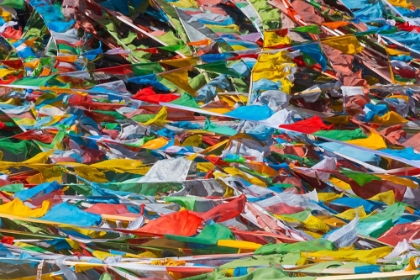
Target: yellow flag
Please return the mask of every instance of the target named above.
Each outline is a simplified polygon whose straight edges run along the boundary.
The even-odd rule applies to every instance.
[[[278,81],[280,82],[282,91],[288,94],[291,94],[291,90],[294,85],[290,80],[286,78],[283,78]]]
[[[317,193],[318,198],[319,200],[325,202],[323,203],[328,203],[334,200],[342,197],[344,193],[338,194],[331,192],[324,193],[320,192],[322,193]]]
[[[130,173],[134,174],[145,175],[148,171],[150,168],[150,166],[143,165],[142,161],[130,159],[111,159],[109,160],[108,160],[97,163],[90,165],[90,167],[95,168],[99,170],[106,171],[111,171],[119,173]]]
[[[278,32],[274,31],[264,31],[264,43],[263,47],[273,47],[281,45],[287,45],[291,44],[291,40],[287,35],[283,36],[282,35],[278,35]]]
[[[391,205],[395,203],[395,196],[393,191],[392,190],[388,190],[390,191],[384,192],[377,194],[369,199],[369,200],[378,201],[382,202],[388,205]]]
[[[327,233],[330,229],[327,224],[326,224],[320,219],[312,215],[310,215],[303,223],[304,227],[307,229],[311,231],[318,232]]]
[[[36,170],[41,171],[45,169],[52,167],[46,163],[49,157],[53,152],[52,150],[47,152],[42,152],[31,158],[25,161],[21,162],[16,162],[0,161],[0,170],[6,170],[10,168],[14,167],[16,168],[25,166]]]
[[[36,120],[28,118],[16,119],[18,118],[14,119],[13,119],[15,123],[19,126],[34,126],[36,122]]]
[[[194,161],[197,157],[198,154],[194,153],[196,154],[192,154],[184,158],[191,161]]]
[[[46,124],[43,125],[47,126],[50,126],[51,124],[51,126],[56,123],[62,120],[64,116],[50,116],[51,120],[50,118],[50,121],[44,123]],[[45,107],[49,106],[47,105],[45,106],[43,107]]]
[[[5,76],[9,75],[14,74],[16,70],[12,69],[9,69],[4,68],[0,69],[0,77],[2,80]]]
[[[371,130],[371,134],[366,138],[362,139],[358,139],[347,141],[344,142],[354,145],[376,150],[380,149],[384,149],[387,148],[386,144],[383,138],[379,133],[372,131]]]
[[[89,229],[85,229],[74,226],[68,225],[64,225],[59,227],[65,230],[69,230],[77,232],[82,234],[91,238],[97,238],[105,236],[107,233],[104,231],[93,230]],[[71,246],[73,245],[69,243]]]
[[[171,82],[178,87],[183,90],[192,95],[195,95],[195,90],[189,85],[188,78],[188,69],[184,69],[184,70],[170,72],[165,74],[160,74],[160,76]]]
[[[236,32],[240,32],[240,29],[238,25],[234,24],[230,24],[222,27],[224,28],[231,29],[231,30]],[[205,26],[211,29],[216,29],[220,28],[220,25],[205,24]]]
[[[388,2],[394,6],[396,6],[406,8],[411,8],[413,4],[411,2],[407,2],[407,0],[388,0]]]
[[[233,176],[237,176],[236,175],[251,183],[259,186],[266,187],[266,185],[263,181],[258,178],[251,175],[248,175],[240,170],[234,167],[227,167],[223,170],[227,173]]]
[[[93,256],[102,260],[103,260],[109,257],[115,256],[116,255],[107,252],[96,250],[92,252],[92,254]]]
[[[30,184],[40,184],[45,182],[45,180],[41,173],[39,173],[37,174],[29,177],[25,180]]]
[[[223,196],[224,197],[232,197],[236,194],[235,193],[234,189],[226,185],[225,186],[225,192]],[[224,185],[223,183],[222,185]],[[220,184],[220,181],[219,182]]]
[[[144,123],[141,124],[146,125],[154,124],[159,126],[163,126],[166,122],[167,115],[167,111],[166,107],[162,107],[160,111],[156,114],[156,116],[149,120]]]
[[[12,20],[12,14],[9,12],[5,10],[0,8],[0,15],[6,23],[7,22]]]
[[[4,102],[0,102],[0,104],[4,104],[17,105],[17,103],[15,103],[15,99],[12,98],[8,98],[10,99],[6,99],[8,100]]]
[[[390,95],[385,98],[403,99],[405,102],[409,102],[409,98],[408,96],[400,95]]]
[[[27,164],[35,164],[39,163],[44,164],[48,161],[49,157],[53,152],[53,150],[45,152],[43,152],[39,153],[33,157],[29,159],[22,162],[22,163]]]
[[[45,215],[49,209],[50,207],[50,201],[46,200],[47,201],[43,201],[41,208],[38,208],[32,209],[24,204],[20,199],[16,198],[14,200],[4,204],[0,205],[0,213],[4,214],[8,214],[16,216],[25,217],[35,218],[39,218]]]
[[[295,66],[295,65],[292,60],[288,55],[287,52],[281,51],[280,52],[272,54],[273,53],[265,53],[261,54],[258,58],[258,60],[253,69],[253,72],[274,69],[279,69],[279,67],[283,64],[289,64]]]
[[[204,110],[215,113],[221,114],[225,114],[231,111],[231,109],[225,108],[203,108]]]
[[[410,179],[392,175],[387,175],[375,174],[375,176],[379,177],[385,180],[398,184],[406,186],[412,188],[418,188],[418,184],[411,180]]]
[[[405,123],[409,121],[397,113],[393,111],[390,111],[382,116],[378,116],[376,115],[373,122],[378,124],[385,125],[392,125],[396,124]]]
[[[173,2],[172,5],[173,5],[180,8],[193,8],[197,9],[199,8],[197,2],[193,0],[179,0],[181,1]]]
[[[228,177],[228,175],[222,172],[215,170],[217,171],[214,171],[213,175],[215,179],[223,179]]]
[[[363,206],[360,206],[355,208],[349,209],[341,213],[335,215],[335,216],[345,220],[349,220],[349,221],[353,220],[356,216],[356,215],[360,218],[365,218],[367,215],[365,211]]]
[[[238,51],[244,50],[248,50],[248,48],[244,46],[240,45],[232,45],[231,48],[232,46],[233,50]]]
[[[197,65],[198,59],[199,58],[191,57],[186,57],[188,58],[183,58],[171,60],[163,60],[158,63],[180,68],[185,67],[193,66]]]
[[[228,104],[227,105],[230,107],[233,107],[234,106],[236,102],[233,100],[232,100],[231,96],[221,95],[223,96],[219,96],[219,99],[224,102]],[[208,110],[210,109],[205,109]]]
[[[332,37],[325,39],[321,41],[322,43],[340,51],[346,54],[356,54],[362,52],[364,48],[363,47],[354,35],[343,35],[345,36]]]
[[[327,217],[324,219],[322,219],[323,222],[328,225],[334,227],[341,227],[347,224],[341,220],[335,217]],[[320,218],[319,216],[318,218]]]
[[[97,163],[89,165],[96,168],[101,169],[111,170],[116,172],[123,173],[127,170],[130,169],[138,168],[143,166],[143,164],[140,160],[126,159],[112,159],[104,161]]]
[[[24,63],[24,66],[31,69],[34,69],[38,67],[40,63],[40,60],[39,59],[35,59]]]
[[[295,64],[291,64],[287,63],[289,64],[283,64],[275,69],[270,70],[261,72],[253,72],[253,81],[258,81],[264,78],[269,80],[272,81],[277,81],[285,78],[291,74],[293,69],[294,69]]]
[[[271,53],[264,53],[259,56],[257,61],[252,71],[252,81],[256,82],[262,79],[268,79],[281,85],[281,90],[289,95],[291,92],[291,88],[293,87],[293,83],[288,79],[289,75],[293,72],[296,67],[296,65],[289,56],[287,51],[281,51],[273,54]],[[273,33],[275,36],[279,36],[272,32],[267,34]]]
[[[279,172],[272,168],[262,163],[258,162],[251,162],[247,164],[250,167],[254,170],[261,174],[270,176],[274,177],[278,175],[279,173]]]
[[[351,186],[347,183],[337,178],[333,177],[331,177],[329,181],[335,186],[338,187],[343,190],[351,190]]]
[[[76,249],[76,250],[80,248],[80,247],[79,243],[69,238],[65,238],[66,242],[74,249]]]
[[[231,140],[227,139],[207,148],[200,153],[207,155],[215,154],[215,151],[219,149],[223,149],[230,144],[230,141]]]
[[[142,144],[142,148],[146,149],[150,149],[153,150],[161,148],[165,146],[168,142],[168,140],[162,137],[155,139],[149,141],[143,145]]]
[[[388,54],[389,55],[393,56],[400,55],[406,55],[410,56],[410,52],[405,52],[394,49],[389,48],[385,48],[385,49]]]
[[[98,268],[105,266],[104,264],[98,263],[78,263],[73,267],[75,267],[75,271],[76,273],[80,273],[91,269]],[[98,256],[93,255],[96,257]]]
[[[62,169],[56,166],[52,166],[51,168],[47,168],[41,171],[42,177],[43,175],[44,182],[50,182],[54,181],[61,182],[62,180],[62,173],[63,175]]]
[[[256,243],[247,241],[237,240],[219,240],[217,244],[218,246],[234,248],[249,250],[255,250],[261,247],[263,245]]]
[[[101,172],[95,168],[88,166],[77,166],[79,167],[74,167],[75,172],[81,177],[89,181],[94,182],[100,183],[104,183],[108,182],[108,181],[104,173],[102,172]]]
[[[197,169],[202,172],[207,172],[214,169],[215,167],[213,163],[209,162],[198,162],[197,165]]]
[[[213,172],[213,177],[225,188],[225,192],[223,196],[224,197],[231,197],[235,195],[235,191],[220,179],[223,179],[228,177],[228,175],[226,174],[221,172],[216,170],[216,171]]]
[[[200,134],[196,134],[188,137],[183,141],[182,146],[191,146],[198,147],[202,142],[202,135]]]
[[[335,251],[323,250],[315,252],[303,252],[300,254],[305,255],[309,258],[312,258],[318,261],[325,259],[331,259],[344,261],[361,262],[365,263],[376,264],[378,259],[382,258],[389,254],[393,249],[390,247],[380,247],[375,249],[365,250],[341,250]]]

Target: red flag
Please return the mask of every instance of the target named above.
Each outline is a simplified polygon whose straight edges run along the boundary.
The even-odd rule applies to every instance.
[[[236,217],[242,213],[244,209],[246,201],[247,201],[246,196],[242,194],[242,195],[238,197],[227,203],[219,205],[204,213],[195,213],[198,215],[205,221],[209,220],[213,220],[215,222],[222,222]]]
[[[159,104],[159,102],[171,102],[179,98],[180,97],[179,95],[171,94],[158,94],[150,87],[139,90],[132,98],[138,100],[140,100],[146,102],[155,104]]]
[[[392,182],[384,180],[380,181],[376,180],[366,184],[362,187],[355,183],[350,183],[350,185],[355,194],[361,198],[368,199],[380,193],[386,192],[390,190],[394,191],[395,199],[398,201],[402,201],[407,188],[407,186],[396,184]]]
[[[124,214],[130,213],[130,212],[126,207],[125,205],[119,204],[110,204],[102,203],[98,203],[85,210],[86,212],[93,213],[101,215],[102,214],[109,214],[113,215]]]
[[[141,233],[145,233],[161,235],[168,234],[187,236],[191,236],[196,234],[197,230],[201,223],[202,223],[203,219],[190,211],[185,210],[182,211],[165,215],[155,220],[150,221],[147,225],[143,226],[138,232]]]
[[[308,134],[312,134],[320,130],[329,130],[333,128],[333,125],[329,125],[329,126],[324,123],[323,123],[322,119],[317,116],[315,116],[305,120],[299,121],[296,122],[292,124],[288,124],[280,125],[279,127],[294,131],[303,133]]]
[[[264,208],[268,211],[278,215],[289,214],[293,214],[304,211],[305,209],[299,206],[289,206],[288,204],[284,203],[280,203],[278,204],[272,205],[266,208]]]
[[[63,190],[60,189],[47,194],[45,194],[31,200],[31,204],[37,207],[41,207],[41,206],[44,201],[48,201],[52,204],[50,205],[55,205],[60,203],[62,202],[62,198],[61,197],[64,193],[63,194]]]
[[[43,143],[50,144],[51,144],[54,138],[54,136],[50,134],[42,132],[38,133],[37,132],[33,130],[30,130],[16,135],[14,135],[10,138],[14,138],[22,140],[35,140]]]
[[[8,26],[2,34],[4,38],[19,40],[22,36],[22,30],[21,28],[17,29],[12,28],[14,27]]]
[[[420,238],[420,224],[412,223],[408,223],[404,224],[398,224],[393,227],[380,237],[378,240],[385,243],[394,246],[396,246],[401,240],[402,242],[405,238],[409,243],[411,240],[415,240]]]
[[[16,69],[23,69],[23,64],[21,60],[4,60],[0,61],[3,64],[11,68]]]

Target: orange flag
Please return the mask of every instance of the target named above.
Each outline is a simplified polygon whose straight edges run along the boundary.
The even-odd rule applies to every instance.
[[[326,22],[322,23],[322,25],[331,29],[334,30],[340,27],[346,26],[350,23],[349,22],[343,21],[338,21],[336,22]]]

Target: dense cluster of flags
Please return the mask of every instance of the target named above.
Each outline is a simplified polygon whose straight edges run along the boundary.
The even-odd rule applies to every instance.
[[[262,280],[295,278],[304,280],[363,279],[420,279],[420,118],[420,10],[405,0],[230,0],[0,0],[0,279],[30,280],[49,279],[130,279],[214,279]]]

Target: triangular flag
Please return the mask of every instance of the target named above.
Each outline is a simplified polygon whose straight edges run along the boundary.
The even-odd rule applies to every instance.
[[[194,96],[196,91],[192,88],[191,87],[188,82],[188,69],[186,69],[179,71],[175,71],[164,74],[160,74],[160,76],[171,82],[175,85],[188,93]]]

